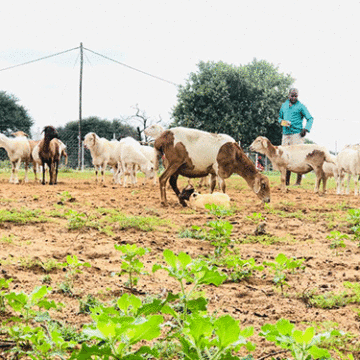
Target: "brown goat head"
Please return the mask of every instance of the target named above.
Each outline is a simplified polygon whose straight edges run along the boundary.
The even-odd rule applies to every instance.
[[[52,126],[45,126],[42,132],[44,133],[44,137],[50,141],[55,138],[59,138],[59,136],[57,130]]]

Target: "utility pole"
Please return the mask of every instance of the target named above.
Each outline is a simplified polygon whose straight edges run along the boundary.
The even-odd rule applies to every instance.
[[[84,44],[80,43],[80,73],[79,94],[79,124],[78,145],[78,169],[81,170],[82,168],[82,142],[81,131],[82,111],[82,87],[83,67],[83,45]]]

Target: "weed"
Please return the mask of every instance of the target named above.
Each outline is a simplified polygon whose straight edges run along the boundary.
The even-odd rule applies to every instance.
[[[298,268],[303,269],[305,267],[301,264],[306,260],[304,259],[298,259],[298,260],[291,258],[287,258],[284,254],[281,253],[275,258],[275,262],[263,262],[263,265],[270,267],[272,272],[274,273],[274,277],[273,281],[275,285],[280,287],[283,294],[283,286],[289,286],[286,280],[286,271],[293,271]]]
[[[17,239],[15,235],[11,234],[8,236],[4,236],[0,238],[0,242],[7,243],[7,244],[11,244]]]
[[[5,299],[6,291],[2,290],[3,289],[7,289],[9,288],[9,284],[14,280],[12,279],[5,280],[4,278],[0,278],[0,313],[4,311],[5,309]]]
[[[145,248],[137,247],[136,244],[130,245],[131,244],[121,245],[115,245],[114,246],[116,250],[121,251],[124,255],[121,256],[122,262],[121,267],[121,271],[116,274],[120,276],[126,272],[129,276],[129,280],[124,284],[132,288],[137,285],[138,277],[134,277],[135,274],[148,274],[143,271],[144,264],[138,258],[151,251],[149,248]]]
[[[71,295],[73,294],[73,288],[75,280],[76,275],[81,273],[83,272],[79,269],[82,267],[91,267],[91,265],[87,262],[83,262],[79,261],[76,255],[70,256],[72,255],[68,255],[66,259],[66,263],[61,264],[66,268],[67,273],[66,276],[65,281],[60,284],[59,287],[60,290]]]
[[[23,208],[20,210],[13,209],[11,210],[0,210],[0,223],[5,222],[10,222],[20,224],[37,223],[42,222],[46,222],[48,221],[45,217],[41,215],[41,210],[31,210]]]
[[[260,213],[255,213],[255,212],[251,215],[247,216],[247,218],[254,222],[256,224],[257,224],[265,220],[265,217]]]

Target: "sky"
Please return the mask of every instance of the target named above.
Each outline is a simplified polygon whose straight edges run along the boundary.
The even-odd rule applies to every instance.
[[[177,101],[177,85],[184,85],[192,72],[196,72],[200,61],[220,61],[238,66],[250,63],[254,58],[267,61],[277,66],[279,72],[289,74],[296,79],[294,86],[299,89],[299,100],[305,104],[314,118],[314,124],[307,138],[338,152],[347,144],[360,143],[360,121],[357,96],[360,77],[360,53],[359,48],[360,20],[360,1],[256,1],[175,0],[89,1],[80,0],[53,2],[40,0],[31,2],[13,0],[3,4],[0,15],[0,30],[2,35],[0,51],[0,90],[17,97],[34,121],[33,134],[46,125],[63,126],[68,122],[79,118],[79,97],[80,53],[78,49],[51,58],[6,70],[2,69],[78,47],[82,43],[85,48],[162,79],[158,79],[101,57],[89,51],[84,50],[82,118],[93,116],[110,120],[134,115],[136,104],[154,123],[161,119],[164,125],[171,123],[171,112]],[[139,122],[133,120],[129,125],[138,126]]]

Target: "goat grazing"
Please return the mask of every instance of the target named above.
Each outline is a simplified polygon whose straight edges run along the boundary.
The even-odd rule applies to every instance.
[[[250,150],[266,155],[270,160],[275,168],[281,172],[281,187],[284,192],[286,191],[285,181],[286,177],[286,170],[300,174],[305,174],[313,170],[316,174],[315,193],[318,193],[321,180],[323,179],[323,191],[326,192],[326,182],[324,179],[323,163],[326,161],[335,164],[335,163],[327,149],[325,147],[314,144],[305,144],[285,146],[274,146],[266,137],[258,136],[250,146]]]
[[[11,175],[9,181],[10,183],[19,184],[18,173],[21,163],[24,162],[25,166],[25,173],[24,182],[28,182],[28,167],[31,160],[31,153],[29,141],[26,136],[19,136],[15,138],[8,138],[5,134],[0,134],[0,147],[4,148],[7,153],[12,166],[12,170]]]
[[[167,206],[166,189],[166,184],[169,179],[172,188],[183,206],[187,206],[184,200],[179,197],[180,192],[177,186],[177,180],[179,175],[191,178],[202,177],[211,174],[212,179],[210,192],[213,192],[217,175],[221,189],[225,193],[225,179],[236,173],[243,177],[255,194],[264,202],[270,202],[270,192],[269,181],[266,176],[262,175],[256,170],[255,166],[232,137],[224,134],[214,134],[194,129],[190,129],[182,127],[177,127],[165,131],[156,138],[154,145],[159,154],[165,155],[167,164],[165,170],[159,178],[160,188],[161,202],[163,206]]]
[[[42,184],[45,185],[45,163],[48,167],[50,176],[49,185],[53,185],[57,184],[58,168],[60,158],[60,154],[59,143],[54,139],[58,139],[58,134],[56,129],[52,126],[45,126],[43,130],[44,134],[44,139],[40,140],[39,147],[39,156],[41,161],[43,177]]]

